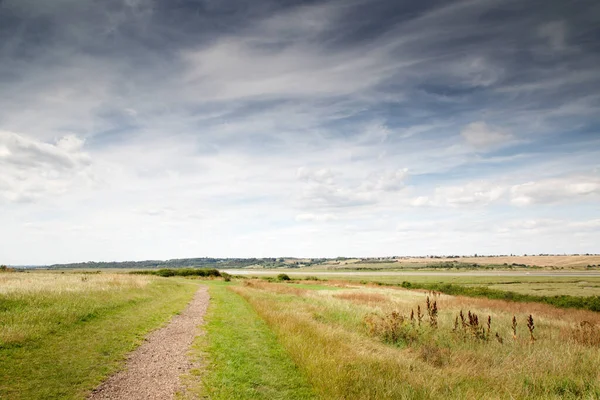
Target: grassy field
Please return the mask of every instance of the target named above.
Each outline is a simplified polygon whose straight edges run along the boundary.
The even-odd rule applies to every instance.
[[[376,275],[365,273],[353,273],[319,274],[314,278],[331,281],[345,281],[361,283],[379,283],[393,285],[399,285],[406,281],[415,284],[450,284],[471,287],[481,287],[524,294],[553,296],[560,295],[579,296],[583,297],[600,295],[600,276],[571,277],[567,276],[534,276],[528,275],[514,276],[498,276],[488,275],[484,276],[448,275],[442,272],[430,275]],[[314,271],[295,271],[289,275],[295,279],[304,279],[315,275]],[[282,272],[278,270],[254,276],[255,278],[267,276],[273,277]]]
[[[600,394],[600,354],[598,339],[599,314],[585,311],[564,310],[536,303],[515,303],[439,295],[431,298],[438,310],[435,327],[427,315],[426,292],[386,288],[352,287],[341,290],[312,290],[289,284],[268,283],[263,281],[248,281],[231,289],[246,299],[268,324],[321,399],[362,398],[376,399],[431,398],[598,398]],[[461,310],[466,318],[468,312],[478,315],[478,325],[456,321]],[[535,342],[531,339],[526,320],[533,314]],[[411,322],[410,313],[417,313],[418,307],[424,315],[420,327],[417,315]],[[513,338],[512,323],[513,315],[517,320],[516,339]],[[489,315],[492,319],[489,330],[486,323]]]
[[[513,277],[491,276],[445,276],[441,274],[434,276],[376,276],[367,274],[359,276],[323,276],[324,279],[340,279],[363,282],[378,282],[388,284],[401,284],[405,282],[420,284],[452,284],[470,287],[485,287],[490,289],[514,292],[523,294],[555,296],[559,295],[580,296],[600,296],[600,277],[596,276],[582,277],[570,277],[566,276],[558,277],[525,276]]]
[[[162,325],[189,302],[197,287],[197,283],[181,279],[171,280],[142,276],[107,274],[85,274],[5,273],[0,275],[0,399],[31,399],[82,398],[106,376],[121,366],[125,354],[138,346],[147,332]]]
[[[208,399],[386,399],[491,398],[600,399],[600,313],[578,309],[563,309],[535,302],[511,302],[480,297],[452,296],[413,287],[451,283],[456,288],[492,288],[530,295],[559,292],[582,296],[599,294],[600,278],[517,276],[413,276],[349,275],[331,280],[298,280],[269,282],[264,279],[205,280],[125,274],[89,273],[0,273],[0,399],[84,398],[102,379],[123,365],[124,355],[135,348],[149,331],[163,324],[188,303],[200,283],[208,285],[211,299],[205,324],[189,356],[200,361],[200,367],[185,377],[187,396]],[[398,286],[408,279],[411,289]],[[376,281],[396,286],[381,286]]]

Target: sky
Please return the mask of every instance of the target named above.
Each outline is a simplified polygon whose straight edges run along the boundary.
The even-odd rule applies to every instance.
[[[299,1],[294,0],[0,0],[0,263],[18,265],[89,261],[164,259],[187,257],[313,257],[471,254],[600,253],[600,5],[599,1],[511,0],[458,1],[358,0]]]

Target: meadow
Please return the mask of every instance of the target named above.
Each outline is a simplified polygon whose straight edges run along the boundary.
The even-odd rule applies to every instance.
[[[529,296],[537,286],[583,288],[579,296],[598,295],[596,278],[548,277],[415,276],[400,278],[363,274],[331,279],[292,276],[235,277],[207,270],[191,274],[183,270],[180,275],[168,273],[0,273],[0,399],[84,399],[103,379],[124,366],[126,354],[136,348],[150,331],[163,325],[190,301],[199,284],[208,285],[211,298],[205,322],[189,354],[197,367],[183,378],[188,390],[179,397],[210,399],[369,399],[497,398],[502,399],[555,398],[600,399],[600,313],[584,309],[560,308],[538,302],[510,301],[446,294],[430,289],[428,285],[449,284],[466,290],[483,286],[517,288]]]
[[[211,286],[211,291],[231,300],[241,296],[269,327],[298,369],[298,375],[309,384],[316,398],[327,399],[368,398],[373,399],[486,398],[600,398],[600,342],[598,338],[599,313],[580,310],[564,310],[538,303],[519,303],[445,295],[426,291],[364,286],[359,284],[311,282],[304,284],[267,282],[263,280],[244,280],[239,284],[225,288]],[[214,385],[205,394],[210,398],[270,398],[259,391],[246,396],[236,393],[237,377],[226,372],[232,361],[241,356],[235,348],[225,346],[216,351],[209,343],[204,349],[209,365],[207,369],[208,383],[217,377],[219,382],[228,382],[226,395]],[[218,342],[222,334],[216,335],[208,319],[208,341]],[[241,323],[235,330],[244,332],[245,328]],[[214,319],[219,313],[213,309]]]
[[[162,325],[187,304],[197,288],[197,284],[192,281],[162,279],[148,276],[138,276],[121,274],[19,273],[2,273],[0,277],[0,399],[82,399],[108,375],[122,367],[126,354],[138,346],[148,332]]]

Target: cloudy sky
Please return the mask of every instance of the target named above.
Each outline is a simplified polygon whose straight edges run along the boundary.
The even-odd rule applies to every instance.
[[[92,260],[164,259],[181,257],[346,256],[600,252],[600,5],[599,1],[500,0],[471,1],[345,0],[315,1],[277,0],[0,0],[0,264],[37,264]]]

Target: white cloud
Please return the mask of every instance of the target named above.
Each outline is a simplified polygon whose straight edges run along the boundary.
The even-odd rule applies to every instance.
[[[588,230],[592,231],[596,230],[600,230],[600,219],[591,219],[593,220],[582,221],[572,222],[571,221],[570,226],[577,230]]]
[[[361,192],[334,184],[324,184],[312,183],[305,186],[301,193],[301,199],[305,207],[314,208],[332,208],[366,206],[364,205],[373,204],[377,202],[376,196],[372,193],[368,192]]]
[[[78,138],[72,135],[65,136],[54,143],[46,143],[12,132],[0,131],[0,198],[10,202],[26,202],[41,198],[45,196],[63,193],[75,184],[89,184],[91,177],[87,174],[91,161],[90,155],[82,151],[83,142]]]
[[[484,122],[474,122],[469,124],[461,130],[461,135],[467,144],[479,150],[485,150],[506,144],[514,139],[512,135],[499,129],[489,126]]]
[[[600,195],[600,178],[593,176],[570,176],[558,178],[541,180],[515,185],[510,189],[511,199],[511,203],[518,206],[526,206],[536,204],[545,204],[566,201],[571,201],[575,202],[589,197],[596,198]]]
[[[205,99],[228,100],[253,97],[324,96],[333,96],[346,95],[370,88],[392,75],[393,71],[383,54],[372,50],[370,56],[360,55],[353,50],[332,52],[306,43],[289,43],[272,47],[259,45],[270,37],[271,33],[258,31],[261,39],[242,37],[232,37],[222,39],[210,47],[181,53],[187,67],[186,82],[195,91],[201,90]]]
[[[541,179],[522,183],[511,182],[506,178],[495,180],[470,181],[459,185],[443,186],[437,187],[432,194],[425,194],[412,198],[408,203],[413,206],[444,206],[467,207],[475,205],[484,206],[502,202],[511,204],[515,206],[529,206],[540,204],[570,203],[575,204],[582,201],[591,201],[600,200],[600,178],[595,175],[587,175],[583,174]]]
[[[300,167],[297,171],[298,178],[304,181],[309,182],[314,182],[322,184],[333,184],[334,175],[330,168],[312,169],[305,167]]]
[[[405,186],[405,182],[408,176],[408,169],[406,168],[393,171],[389,171],[381,173],[376,173],[370,174],[367,178],[367,180],[363,186],[368,189],[380,191],[394,192],[403,189]]]
[[[377,204],[381,206],[395,198],[405,187],[405,181],[408,175],[408,169],[386,170],[378,170],[369,172],[361,170],[361,168],[346,168],[346,174],[336,173],[328,168],[313,169],[305,167],[300,167],[297,173],[297,177],[304,182],[300,198],[302,207],[321,209],[369,206],[373,206]]]
[[[506,188],[501,185],[490,182],[482,181],[468,182],[463,185],[445,186],[436,188],[432,196],[419,196],[411,201],[412,206],[447,206],[460,207],[481,206],[488,205],[499,200],[506,193]]]
[[[338,218],[334,215],[329,213],[321,214],[305,213],[301,213],[303,214],[298,214],[296,217],[296,221],[315,221],[319,222],[326,221],[332,221],[337,219]]]

